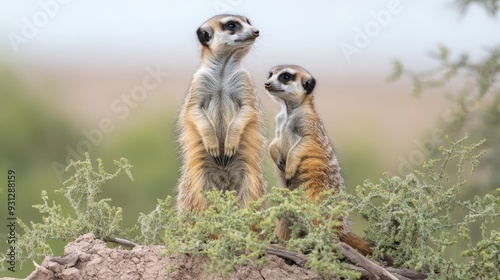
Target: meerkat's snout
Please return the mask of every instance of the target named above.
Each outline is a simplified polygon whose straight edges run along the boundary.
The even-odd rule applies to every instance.
[[[273,72],[270,72],[269,75],[268,79],[265,83],[264,85],[266,90],[269,92],[273,90],[273,85],[271,81],[272,75],[273,77]]]
[[[270,81],[268,80],[264,85],[266,90],[267,90],[269,94],[273,94],[273,92],[283,91],[279,88],[280,87],[275,85]]]
[[[280,83],[279,78],[277,80],[272,70],[269,74],[268,80],[266,81],[264,85],[269,94],[274,95],[278,92],[284,92],[283,85]]]
[[[240,37],[242,39],[237,39],[236,42],[241,42],[243,43],[248,41],[249,42],[253,42],[260,34],[259,30],[257,28],[251,27],[248,33],[244,32],[243,34],[243,31]]]

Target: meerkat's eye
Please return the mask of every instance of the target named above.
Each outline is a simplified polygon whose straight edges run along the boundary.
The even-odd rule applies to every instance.
[[[250,23],[249,19],[246,20],[249,25],[251,25],[251,21]]]
[[[287,72],[286,72],[282,74],[278,77],[278,80],[284,83],[288,83],[288,82],[293,80],[295,79],[295,75],[291,74]]]
[[[237,25],[235,22],[231,21],[225,24],[226,28],[230,29],[234,29],[238,26]]]
[[[271,73],[270,71],[268,79],[272,77],[273,75],[272,71]]]

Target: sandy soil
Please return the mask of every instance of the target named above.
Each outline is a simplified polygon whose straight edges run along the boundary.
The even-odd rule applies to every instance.
[[[225,279],[220,276],[207,273],[203,268],[204,261],[197,257],[185,255],[176,260],[175,256],[164,255],[162,246],[137,246],[130,250],[119,248],[108,248],[105,242],[94,238],[93,234],[86,234],[65,246],[63,257],[47,256],[41,265],[36,268],[25,280],[38,280],[61,279],[67,280],[86,279],[121,279],[125,280],[140,279],[170,279],[175,280],[198,279]],[[259,280],[264,279],[283,280],[288,279],[292,280],[297,279],[322,279],[318,275],[301,267],[288,265],[280,258],[273,256],[268,256],[269,260],[268,264],[262,268],[251,266],[240,267],[226,278],[232,280],[238,279]],[[15,278],[0,278],[0,280],[11,280]],[[170,274],[166,271],[173,266]]]

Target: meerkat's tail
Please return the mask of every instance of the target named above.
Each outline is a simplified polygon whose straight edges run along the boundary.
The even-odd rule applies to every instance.
[[[365,256],[370,255],[373,251],[373,245],[353,233],[350,232],[341,234],[340,233],[339,240],[347,244],[355,249],[363,255]],[[387,264],[389,266],[393,266],[393,258],[387,255],[384,255],[384,260]]]

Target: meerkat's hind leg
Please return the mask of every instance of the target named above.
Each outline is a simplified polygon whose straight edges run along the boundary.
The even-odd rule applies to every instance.
[[[280,239],[285,240],[289,240],[290,238],[291,232],[290,228],[292,225],[292,223],[287,218],[283,218],[277,221],[276,233]]]
[[[241,181],[241,185],[242,187],[239,191],[238,195],[238,199],[241,207],[246,208],[251,201],[256,201],[260,198],[265,194],[265,189],[266,187],[263,178],[254,174],[246,173],[243,177]]]

